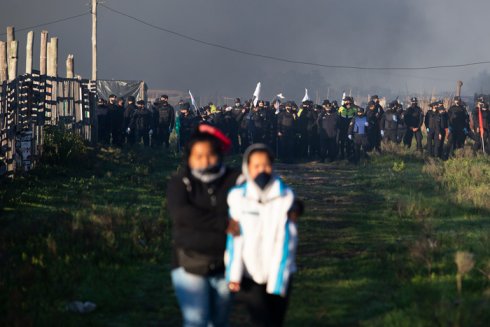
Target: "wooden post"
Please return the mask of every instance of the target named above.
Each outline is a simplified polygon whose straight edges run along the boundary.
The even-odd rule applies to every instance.
[[[10,52],[11,42],[15,40],[15,28],[12,26],[7,26],[7,56],[11,55],[10,54]]]
[[[97,0],[92,0],[92,80],[95,81],[97,80]]]
[[[0,85],[3,81],[7,80],[7,54],[7,46],[6,42],[0,41]]]
[[[462,89],[463,83],[462,81],[458,81],[457,83],[456,96],[461,96],[461,91]]]
[[[47,75],[52,77],[56,77],[57,75],[57,68],[58,46],[58,38],[53,36],[48,44],[48,68]]]
[[[10,81],[14,80],[17,76],[17,71],[18,51],[18,41],[11,41],[10,45],[10,49],[8,65],[8,80]]]
[[[30,31],[27,36],[26,53],[26,74],[30,74],[32,73],[33,61],[32,62],[33,56],[33,44],[34,32]]]
[[[69,78],[74,78],[74,58],[73,54],[69,54],[66,61],[66,77]]]
[[[40,75],[46,75],[47,73],[47,53],[48,35],[48,31],[43,31],[42,30],[41,35],[40,56]]]

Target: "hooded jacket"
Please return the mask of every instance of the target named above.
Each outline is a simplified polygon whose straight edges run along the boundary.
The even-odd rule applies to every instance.
[[[246,180],[242,185],[234,187],[229,193],[227,200],[229,207],[230,218],[235,220],[239,223],[241,234],[237,236],[228,235],[225,255],[226,273],[227,282],[241,282],[244,275],[254,280],[257,284],[266,285],[267,293],[285,297],[291,275],[296,271],[295,256],[297,245],[297,225],[288,219],[288,213],[294,201],[294,193],[278,176],[273,176],[267,186],[262,191],[251,178],[248,173],[248,159],[251,152],[257,149],[266,149],[265,145],[259,144],[254,144],[245,151],[242,167],[242,172]]]

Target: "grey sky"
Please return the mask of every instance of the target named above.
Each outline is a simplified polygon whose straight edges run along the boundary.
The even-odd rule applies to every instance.
[[[137,0],[103,0],[106,5],[135,16],[151,23],[201,39],[235,48],[281,57],[327,64],[370,66],[426,66],[444,64],[456,64],[490,59],[487,25],[490,2],[486,0],[297,0]],[[148,27],[99,7],[99,78],[144,79],[153,88],[191,90],[198,96],[250,96],[257,82],[262,80],[264,96],[269,97],[280,92],[291,98],[302,97],[305,87],[309,88],[312,96],[325,97],[329,86],[333,97],[343,89],[352,89],[354,95],[370,92],[387,93],[390,89],[394,94],[412,92],[453,91],[456,80],[461,79],[466,82],[464,92],[470,94],[482,87],[477,80],[470,80],[489,67],[483,66],[442,70],[373,72],[316,68],[249,57],[194,43]],[[77,14],[89,10],[88,0],[9,0],[2,3],[0,14],[0,29],[12,24],[20,28]],[[85,77],[90,76],[90,15],[46,27],[52,35],[60,38],[60,73],[64,75],[64,60],[68,53],[74,53],[77,73]],[[17,32],[17,38],[21,41],[20,70],[24,69],[25,32]],[[36,51],[42,28],[36,28]],[[35,69],[39,65],[36,52]]]

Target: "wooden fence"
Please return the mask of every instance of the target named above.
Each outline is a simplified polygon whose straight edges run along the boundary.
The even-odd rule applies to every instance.
[[[0,91],[0,177],[13,177],[16,173],[30,170],[41,156],[44,142],[44,126],[63,126],[68,130],[79,135],[85,140],[91,142],[96,142],[96,132],[94,126],[96,126],[96,93],[92,91],[90,81],[81,79],[53,77],[42,75],[36,70],[30,74],[22,75],[11,81],[2,83]]]

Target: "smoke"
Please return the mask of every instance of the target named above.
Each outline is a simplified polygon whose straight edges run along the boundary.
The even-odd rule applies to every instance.
[[[484,0],[458,2],[454,0],[302,0],[255,0],[241,1],[219,0],[171,0],[163,2],[156,0],[106,0],[104,4],[159,26],[167,28],[207,41],[243,50],[279,57],[325,64],[379,67],[404,66],[419,66],[460,63],[489,59],[489,45],[483,44],[476,52],[473,42],[479,38],[486,39],[486,13],[490,8],[490,3]],[[99,7],[99,77],[107,79],[144,79],[151,88],[186,90],[192,89],[198,97],[250,97],[257,82],[262,81],[264,98],[269,99],[281,91],[289,98],[300,99],[306,86],[311,92],[312,98],[339,97],[343,90],[363,96],[374,93],[391,96],[435,90],[439,92],[454,90],[456,80],[469,80],[486,67],[477,67],[432,71],[369,71],[326,69],[246,56],[192,42],[138,23]],[[86,1],[69,2],[58,0],[22,0],[4,3],[0,12],[1,27],[12,24],[20,28],[90,10]],[[90,74],[90,14],[77,19],[47,27],[51,34],[60,37],[60,67],[68,53],[75,53],[76,72],[87,78]],[[25,44],[25,33],[17,33],[22,48]],[[471,94],[475,91],[464,87],[462,91]]]

